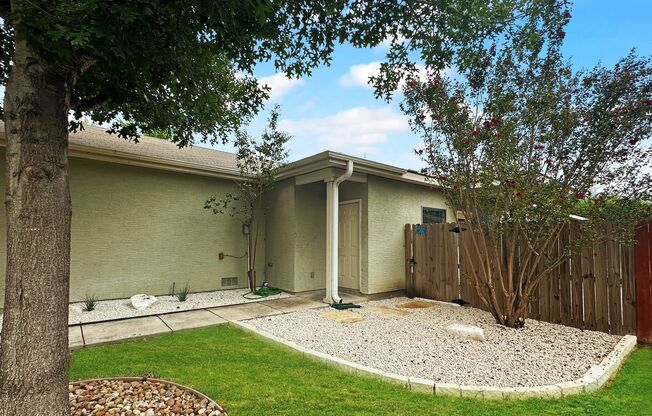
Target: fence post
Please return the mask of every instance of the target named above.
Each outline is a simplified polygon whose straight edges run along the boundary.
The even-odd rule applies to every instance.
[[[413,239],[412,224],[406,224],[404,233],[405,245],[405,262],[406,284],[406,297],[414,297],[414,278],[413,263],[414,259],[413,244]]]
[[[642,344],[652,344],[652,273],[651,269],[652,265],[652,220],[650,222],[637,226],[635,235],[636,239],[635,252],[636,288],[636,330],[638,342]]]

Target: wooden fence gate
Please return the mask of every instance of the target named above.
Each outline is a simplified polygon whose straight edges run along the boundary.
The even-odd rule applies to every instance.
[[[637,297],[633,247],[626,246],[612,240],[586,248],[547,274],[536,289],[529,306],[529,318],[585,329],[597,330],[614,334],[636,334],[636,314]],[[446,224],[412,225],[408,223],[405,228],[406,288],[408,296],[415,296],[445,301],[461,298],[475,308],[487,309],[473,287],[468,271],[473,267],[477,270],[480,266],[475,258],[472,263],[465,260],[463,254],[465,244],[472,244],[472,238],[464,238],[465,230],[461,233],[449,232],[457,225]],[[649,254],[652,249],[652,224],[637,231],[637,235],[646,233],[648,275],[640,274],[639,280],[647,280],[649,293],[639,292],[638,304],[648,302],[650,314],[645,317],[639,316],[639,325],[643,325],[642,320],[647,322],[648,336],[652,338],[652,277],[649,272]],[[566,229],[560,236],[553,250],[561,250],[565,242],[573,239],[573,229]],[[640,243],[637,247],[637,265],[643,268],[642,251]],[[458,275],[458,257],[460,270]]]

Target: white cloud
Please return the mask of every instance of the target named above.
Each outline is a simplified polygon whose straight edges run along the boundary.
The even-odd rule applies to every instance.
[[[369,78],[372,76],[376,76],[380,74],[380,68],[381,62],[377,61],[373,61],[366,64],[359,64],[351,66],[345,74],[339,78],[340,85],[347,87],[362,87],[371,89],[372,87],[369,83]],[[424,82],[427,78],[427,71],[425,66],[421,64],[417,64],[416,67],[420,79]],[[402,88],[403,83],[401,83],[399,89]]]
[[[386,142],[390,135],[409,131],[408,118],[393,111],[390,106],[378,108],[360,107],[352,108],[332,115],[320,118],[306,118],[298,120],[281,120],[280,128],[300,138],[317,141],[312,148],[317,147],[321,150],[326,149],[356,154],[367,153],[378,153],[380,145]]]
[[[296,108],[296,112],[298,113],[302,113],[304,114],[314,109],[316,106],[315,102],[313,100],[309,100],[299,104]]]
[[[270,101],[280,101],[283,96],[296,87],[305,84],[304,80],[300,78],[296,79],[287,78],[284,73],[279,73],[270,76],[266,76],[258,78],[259,84],[268,86],[271,88],[270,95]]]
[[[347,72],[339,80],[340,85],[348,87],[361,87],[370,88],[369,79],[372,76],[377,76],[380,72],[380,66],[381,62],[378,61],[374,61],[366,64],[360,64],[351,66]]]
[[[388,36],[376,46],[376,49],[381,50],[386,50],[390,49],[392,42],[393,38],[390,36]],[[407,40],[406,38],[402,36],[398,36],[395,41],[399,44],[403,43]]]

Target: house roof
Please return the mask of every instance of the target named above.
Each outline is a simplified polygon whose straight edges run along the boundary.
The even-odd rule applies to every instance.
[[[410,170],[341,153],[330,151],[325,151],[291,163],[282,168],[278,176],[279,179],[284,179],[327,169],[333,168],[344,173],[348,160],[353,161],[354,167],[354,173],[367,174],[427,186],[437,186],[429,177]]]
[[[240,178],[236,154],[198,146],[180,147],[168,141],[148,136],[140,136],[138,144],[107,133],[102,127],[88,125],[82,130],[69,134],[69,156],[75,157],[167,170],[217,177],[235,179]],[[332,151],[325,151],[291,163],[282,168],[278,176],[281,180],[325,169],[345,170],[347,161],[352,160],[354,164],[354,173],[369,174],[422,185],[432,186],[432,182],[425,176],[409,170]],[[4,123],[0,120],[0,146],[5,146],[5,134]]]
[[[235,178],[239,177],[236,154],[198,146],[191,146],[180,148],[175,144],[165,140],[148,136],[141,136],[138,143],[120,138],[115,135],[108,134],[104,128],[90,125],[75,133],[69,134],[69,153],[71,157],[78,157],[113,162],[123,164],[186,172],[210,176]],[[0,122],[0,137],[1,145],[5,146],[5,134],[4,123]]]

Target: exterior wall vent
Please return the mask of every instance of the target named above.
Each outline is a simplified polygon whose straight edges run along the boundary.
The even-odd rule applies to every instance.
[[[238,286],[238,278],[236,277],[225,277],[221,278],[221,286],[223,287],[234,286]]]

